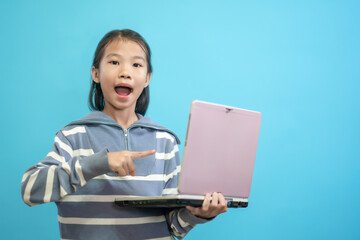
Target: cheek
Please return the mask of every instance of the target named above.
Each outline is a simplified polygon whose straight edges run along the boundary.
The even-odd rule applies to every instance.
[[[109,71],[102,71],[99,76],[100,82],[102,85],[106,85],[110,84],[110,83],[112,79],[112,73]]]
[[[102,76],[100,79],[100,85],[103,92],[107,92],[113,89],[112,85],[108,78],[106,76]]]
[[[145,88],[145,84],[146,85],[148,81],[147,82],[148,76],[147,78],[148,74],[147,75],[146,71],[143,71],[143,72],[136,74],[136,81],[138,86],[144,86]]]

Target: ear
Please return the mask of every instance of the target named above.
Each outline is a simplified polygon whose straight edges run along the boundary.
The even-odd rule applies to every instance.
[[[145,86],[143,87],[147,87],[149,84],[151,79],[151,75],[153,74],[149,73],[148,73],[146,77],[146,79]]]
[[[91,69],[91,73],[93,81],[97,83],[100,83],[99,74],[99,70],[97,69],[93,66]]]

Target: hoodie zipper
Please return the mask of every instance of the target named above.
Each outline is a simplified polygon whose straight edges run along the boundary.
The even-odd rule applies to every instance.
[[[128,129],[125,129],[124,131],[125,145],[127,152],[129,150],[128,143]]]

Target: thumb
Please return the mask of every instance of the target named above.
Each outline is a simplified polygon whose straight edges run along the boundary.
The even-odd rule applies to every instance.
[[[132,159],[136,159],[152,155],[155,153],[155,150],[149,150],[145,151],[131,152],[130,153]]]

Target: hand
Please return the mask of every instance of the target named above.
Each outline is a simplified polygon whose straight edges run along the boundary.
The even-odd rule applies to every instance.
[[[210,218],[215,217],[220,214],[227,211],[227,202],[224,197],[221,193],[214,193],[210,194],[206,194],[203,203],[201,207],[197,207],[187,206],[185,207],[194,215],[201,218]],[[210,197],[212,197],[211,201]]]
[[[135,176],[135,165],[133,162],[134,159],[136,159],[144,157],[149,156],[155,153],[155,150],[147,150],[149,151],[135,152],[128,151],[114,152],[108,152],[108,160],[111,171],[115,172],[117,175],[121,176],[125,176],[130,174],[131,176]]]

